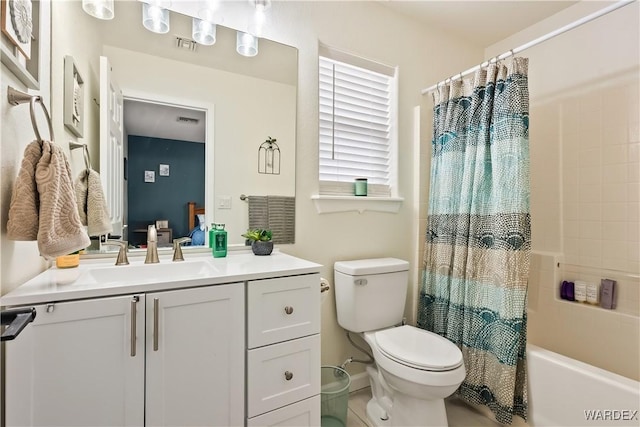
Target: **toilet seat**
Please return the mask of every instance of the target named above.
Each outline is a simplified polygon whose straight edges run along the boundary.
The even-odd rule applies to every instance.
[[[375,341],[381,353],[385,356],[397,362],[415,369],[426,371],[440,372],[453,370],[464,364],[462,354],[458,347],[449,340],[431,332],[408,325],[404,325],[375,332]]]

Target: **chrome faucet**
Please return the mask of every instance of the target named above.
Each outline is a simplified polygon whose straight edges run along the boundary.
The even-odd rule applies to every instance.
[[[191,242],[191,238],[187,237],[181,237],[183,238],[174,239],[173,242],[174,252],[172,261],[184,261],[183,253],[182,252],[181,245],[182,243]]]
[[[145,261],[145,264],[154,263],[159,263],[157,248],[157,231],[154,225],[149,225],[147,235],[147,249]]]
[[[115,265],[128,265],[129,263],[127,255],[128,247],[128,241],[116,240],[107,240],[101,245],[108,246],[119,246],[119,250],[116,261]]]

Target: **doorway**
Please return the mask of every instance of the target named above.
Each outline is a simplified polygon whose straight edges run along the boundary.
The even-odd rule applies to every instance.
[[[148,224],[154,224],[158,230],[158,246],[171,246],[173,239],[190,235],[187,202],[196,202],[196,206],[205,206],[207,124],[207,111],[203,109],[125,96],[123,104],[124,157],[123,217],[125,225],[125,237],[133,247],[145,247]]]

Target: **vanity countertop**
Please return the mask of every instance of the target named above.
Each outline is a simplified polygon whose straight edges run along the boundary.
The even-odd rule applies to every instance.
[[[114,259],[82,260],[79,267],[67,269],[50,268],[0,298],[0,306],[28,305],[109,296],[230,283],[276,277],[315,273],[320,271],[321,265],[276,251],[268,256],[257,256],[249,251],[236,251],[223,258],[213,258],[209,253],[189,254],[188,259],[182,262],[172,262],[170,258],[160,258],[160,264],[144,264],[143,259],[130,259],[130,264],[125,266],[113,266]]]

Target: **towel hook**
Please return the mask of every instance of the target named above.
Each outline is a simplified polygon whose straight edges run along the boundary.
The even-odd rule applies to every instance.
[[[51,118],[41,96],[37,95],[31,95],[17,90],[10,86],[8,86],[7,97],[9,103],[15,106],[21,104],[29,102],[30,104],[30,111],[32,124],[36,138],[41,144],[43,140],[40,135],[37,124],[35,113],[35,103],[39,102],[45,114],[47,120],[50,136],[50,140],[54,142],[54,137]]]
[[[83,150],[83,156],[85,164],[86,170],[91,169],[90,155],[89,152],[87,144],[82,143],[78,143],[74,141],[69,141],[69,146],[71,151],[78,148],[82,148]]]

